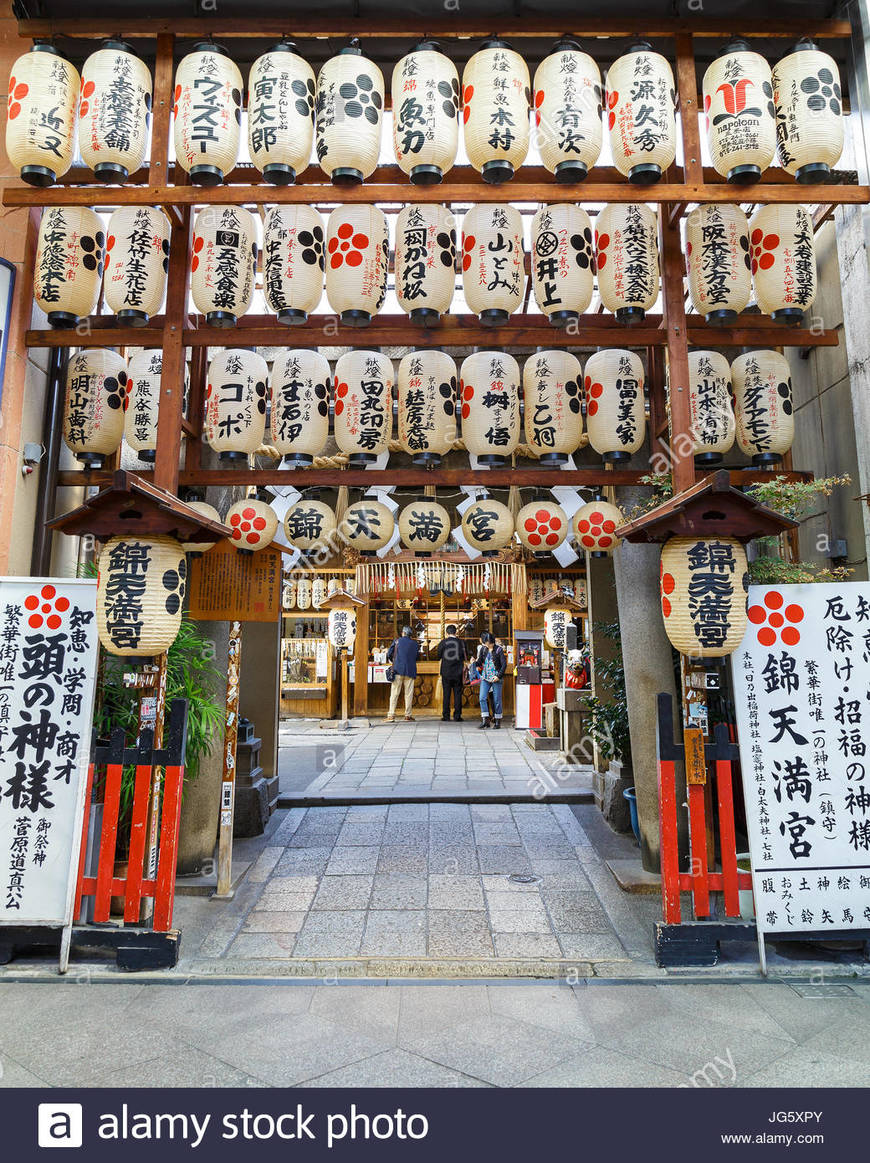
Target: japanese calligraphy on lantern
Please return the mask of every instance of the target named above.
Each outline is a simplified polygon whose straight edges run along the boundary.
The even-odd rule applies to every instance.
[[[750,587],[747,633],[732,659],[757,918],[761,932],[860,930],[870,928],[870,761],[867,754],[870,713],[870,585],[864,582]]]
[[[83,813],[97,663],[96,582],[92,580],[0,578],[0,924],[63,926],[70,922]]]
[[[337,650],[345,649],[349,652],[353,652],[356,632],[356,614],[352,609],[342,608],[337,608],[329,610],[328,619],[328,638],[331,645]]]

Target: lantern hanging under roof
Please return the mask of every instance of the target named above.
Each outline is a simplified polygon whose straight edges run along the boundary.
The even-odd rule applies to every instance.
[[[312,588],[311,580],[308,578],[300,578],[297,583],[296,600],[297,607],[301,612],[311,608]]]
[[[749,581],[745,551],[736,539],[728,537],[675,537],[667,541],[662,548],[660,575],[660,586],[664,626],[671,645],[680,653],[692,658],[717,658],[731,654],[743,639],[747,624],[746,598]]]
[[[730,366],[735,404],[737,442],[741,450],[752,458],[754,465],[777,464],[790,449],[794,438],[794,420],[790,369],[787,359],[775,350],[757,350],[738,356]]]
[[[80,89],[80,78],[76,69],[56,47],[46,43],[38,43],[17,59],[11,69],[8,91],[6,133],[6,154],[23,181],[38,187],[50,186],[69,169],[73,158],[76,105]]]
[[[689,372],[689,403],[695,458],[698,463],[708,465],[720,462],[723,454],[732,448],[735,437],[735,422],[731,394],[731,372],[729,362],[721,353],[714,351],[691,351],[688,356]]]
[[[706,71],[703,80],[703,99],[708,141],[714,168],[731,183],[745,184],[757,181],[773,160],[776,143],[775,114],[771,69],[764,57],[751,49],[748,41],[738,38],[729,43]]]
[[[345,185],[361,183],[374,172],[379,159],[384,102],[384,79],[380,68],[363,54],[357,38],[352,38],[348,45],[324,63],[318,75],[316,97],[316,151],[319,165],[335,184]]]
[[[527,358],[523,371],[523,389],[525,409],[525,441],[537,452],[539,466],[558,468],[580,447],[583,431],[582,408],[582,370],[578,359],[571,353],[559,350],[539,352]]]
[[[396,219],[395,254],[395,288],[399,305],[415,323],[434,325],[443,313],[449,311],[455,287],[456,232],[454,216],[444,206],[411,204],[402,208]]]
[[[338,524],[338,532],[343,541],[351,548],[359,551],[361,557],[370,557],[390,543],[393,538],[395,527],[394,515],[388,506],[370,496],[349,505]]]
[[[749,231],[746,215],[738,205],[710,203],[698,206],[687,216],[686,237],[686,259],[691,299],[695,310],[704,317],[707,323],[718,325],[731,325],[749,303],[752,294]]]
[[[842,97],[838,67],[834,59],[809,40],[803,39],[775,65],[772,71],[775,103],[777,148],[780,164],[801,183],[822,182],[839,160],[843,150],[844,136]]]
[[[796,325],[803,321],[804,313],[814,302],[817,284],[817,271],[812,216],[804,205],[780,205],[760,206],[750,221],[750,239],[753,280],[759,310],[777,320]]]
[[[574,614],[570,608],[553,606],[545,609],[544,622],[544,635],[547,646],[551,649],[564,651],[566,646],[567,627],[573,622]]]
[[[220,460],[225,462],[244,461],[264,443],[268,387],[268,367],[265,360],[255,352],[243,349],[221,349],[209,364],[206,387],[204,436],[209,446],[220,454]]]
[[[359,350],[346,353],[337,360],[335,370],[334,436],[340,452],[347,453],[350,465],[365,465],[373,462],[382,454],[387,452],[392,433],[392,404],[393,366],[391,360],[378,352]]]
[[[672,69],[666,58],[654,51],[647,41],[639,41],[609,67],[606,80],[607,100],[606,104],[612,154],[616,168],[634,184],[648,184],[659,180],[663,172],[674,162],[676,150],[675,84]]]
[[[340,206],[332,211],[327,222],[326,291],[330,307],[341,316],[341,322],[348,326],[366,326],[383,305],[386,295],[389,254],[389,230],[386,216],[377,206],[354,204]]]
[[[232,327],[249,309],[254,289],[257,264],[257,221],[249,211],[239,206],[205,207],[197,214],[193,236],[193,254],[191,262],[191,293],[196,310],[203,314],[209,325],[222,328]]]
[[[108,653],[115,656],[148,657],[165,653],[174,642],[180,628],[187,576],[187,564],[183,547],[179,541],[169,536],[136,537],[127,535],[113,537],[103,546],[98,563],[96,610],[99,641]]]
[[[398,421],[399,440],[404,451],[412,456],[412,464],[430,467],[439,466],[442,456],[449,452],[456,438],[456,415],[457,369],[453,359],[441,351],[433,348],[412,352],[401,359],[397,375]]]
[[[507,323],[511,313],[519,309],[522,304],[525,282],[522,216],[516,208],[507,204],[475,204],[466,214],[463,221],[462,269],[464,294],[469,308],[478,315],[481,324],[498,327]]]
[[[400,167],[409,176],[412,183],[423,185],[438,184],[455,163],[458,147],[458,118],[461,96],[458,74],[454,64],[441,50],[437,41],[424,39],[398,61],[393,71],[391,85],[394,152]]]
[[[312,586],[312,605],[315,609],[319,609],[322,605],[327,595],[326,587],[326,583],[323,578],[318,576],[313,579]]]
[[[187,506],[210,520],[223,524],[223,520],[215,507],[203,501],[187,501]],[[202,542],[191,541],[182,543],[182,549],[188,554],[195,556],[200,556],[213,548],[217,543],[216,541]]]
[[[34,298],[37,306],[45,312],[52,327],[74,328],[81,319],[93,315],[98,301],[103,271],[106,239],[102,220],[91,208],[56,206],[45,209],[40,222],[34,270]]]
[[[283,524],[285,537],[291,546],[308,555],[317,552],[330,551],[335,536],[336,522],[334,511],[325,503],[307,498],[300,498],[286,510]]]
[[[587,430],[590,444],[606,463],[618,463],[628,461],[643,445],[646,429],[644,398],[644,372],[642,362],[637,354],[625,349],[605,349],[591,356],[585,366],[584,383],[587,406]]]
[[[230,507],[223,523],[231,527],[233,542],[238,549],[251,553],[260,551],[272,544],[278,528],[278,518],[271,506],[264,500],[250,497],[237,502]]]
[[[325,260],[325,232],[323,218],[310,206],[301,204],[294,206],[274,206],[267,212],[264,223],[263,268],[263,290],[268,307],[276,313],[279,321],[289,325],[301,325],[307,321],[309,313],[315,311],[322,298]]]
[[[563,508],[554,501],[545,499],[532,502],[522,507],[517,514],[515,526],[518,537],[525,548],[536,554],[544,554],[553,552],[563,544],[569,532],[569,520]]]
[[[531,269],[536,303],[554,326],[565,326],[577,320],[590,304],[594,290],[594,240],[590,219],[583,208],[574,204],[557,204],[542,207],[532,219],[531,254]]]
[[[350,655],[354,653],[357,621],[357,615],[355,609],[342,607],[330,609],[328,613],[327,626],[327,636],[331,646],[336,650],[344,650]]]
[[[476,458],[482,467],[507,465],[519,442],[520,432],[520,371],[516,360],[509,353],[489,351],[476,353],[464,359],[460,373],[459,396],[461,403],[461,434],[468,453]]]
[[[146,327],[151,316],[159,312],[164,300],[169,263],[170,235],[170,221],[160,209],[144,206],[129,206],[116,209],[110,217],[107,230],[104,294],[106,304],[116,315],[120,323],[135,327]]]
[[[137,454],[139,460],[152,464],[156,458],[158,418],[161,386],[163,352],[159,349],[140,349],[129,358],[127,369],[127,388],[128,404],[124,419],[124,436],[127,443]]]
[[[253,163],[271,185],[285,185],[294,183],[298,174],[306,169],[310,162],[313,138],[316,84],[314,71],[291,40],[282,40],[256,59],[251,68],[248,80],[248,147]]]
[[[328,360],[318,351],[313,349],[281,350],[273,365],[271,379],[270,437],[272,445],[283,457],[283,465],[298,467],[310,465],[315,457],[323,452],[328,439],[329,429],[329,406],[330,370]]]
[[[473,502],[464,512],[461,527],[463,536],[471,547],[481,552],[483,557],[493,557],[510,545],[514,532],[514,518],[509,508],[504,504],[489,497],[484,497]]]
[[[243,82],[241,74],[225,47],[210,41],[196,43],[181,61],[176,72],[174,95],[174,147],[178,164],[189,173],[192,183],[203,186],[213,186],[222,183],[238,161],[242,107]]]
[[[117,40],[108,40],[84,62],[81,78],[81,99],[79,104],[78,143],[82,159],[93,171],[97,180],[113,183],[123,182],[142,165],[146,153],[152,101],[152,83],[150,71],[127,43]]]
[[[594,557],[608,556],[619,546],[615,531],[624,521],[622,513],[618,507],[601,499],[597,499],[580,507],[574,514],[572,526],[577,547],[588,552]]]
[[[472,166],[481,173],[486,182],[498,184],[509,180],[526,159],[530,140],[529,109],[531,101],[530,77],[525,60],[503,40],[491,37],[468,61],[463,72],[463,109],[465,149]]]
[[[451,529],[450,517],[446,509],[432,498],[424,497],[404,507],[399,514],[398,525],[402,544],[409,550],[413,550],[418,557],[429,557],[431,553],[443,547],[450,537]]]
[[[613,312],[620,321],[629,325],[643,320],[645,313],[653,307],[659,295],[659,259],[656,213],[644,204],[607,204],[599,214],[596,223],[596,264],[600,297],[605,308]]]
[[[570,183],[582,181],[598,160],[602,141],[602,101],[603,93],[600,71],[592,57],[581,50],[579,45],[572,37],[564,37],[555,43],[550,53],[537,68],[534,79],[534,112],[538,143],[543,164],[561,182]]]
[[[106,457],[117,451],[124,434],[125,412],[129,403],[127,366],[124,357],[108,349],[90,348],[80,350],[69,359],[66,375],[66,393],[63,420],[63,438],[69,450],[89,468],[101,468]]]

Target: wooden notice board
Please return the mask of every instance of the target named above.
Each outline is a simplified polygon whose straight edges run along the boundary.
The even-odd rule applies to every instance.
[[[272,622],[279,618],[281,609],[282,572],[282,557],[280,551],[266,549],[250,554],[242,553],[229,541],[221,541],[206,553],[191,561],[189,616],[195,620]]]

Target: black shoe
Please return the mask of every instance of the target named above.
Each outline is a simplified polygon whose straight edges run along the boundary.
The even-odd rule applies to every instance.
[[[450,718],[448,714],[447,716],[443,716],[441,717],[441,721],[446,722],[450,722]]]
[[[495,718],[492,724],[494,729],[500,729],[501,725],[501,718]]]
[[[483,718],[480,724],[478,729],[486,729],[490,727],[490,722],[488,718]]]
[[[462,717],[460,716],[454,716],[454,722],[460,722],[460,723],[464,721]]]

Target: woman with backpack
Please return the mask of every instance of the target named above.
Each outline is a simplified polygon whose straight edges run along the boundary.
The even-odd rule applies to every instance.
[[[475,664],[480,677],[480,688],[479,699],[482,721],[479,729],[500,728],[503,711],[502,693],[504,676],[507,668],[507,657],[501,645],[497,644],[493,635],[485,631],[481,637],[481,644]],[[493,701],[493,717],[489,715],[488,697],[491,693]]]

